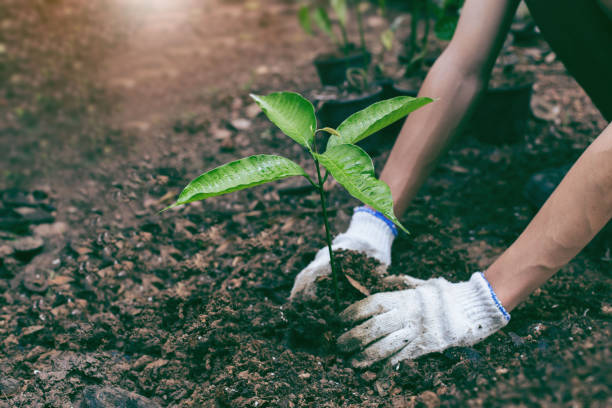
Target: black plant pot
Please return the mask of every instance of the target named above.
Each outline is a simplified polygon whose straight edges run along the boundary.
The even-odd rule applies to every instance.
[[[322,85],[327,86],[340,86],[347,80],[346,71],[350,68],[360,68],[367,69],[371,61],[371,54],[366,51],[358,51],[347,56],[323,55],[318,57],[313,61]]]
[[[531,81],[511,86],[488,89],[479,104],[468,126],[468,131],[474,134],[480,142],[497,145],[518,143],[524,139],[527,121],[530,114],[530,104],[533,82]]]
[[[530,101],[533,83],[531,80],[517,85],[488,89],[485,93],[475,111],[472,118],[467,126],[467,132],[473,134],[480,142],[497,145],[517,143],[523,139],[527,122],[530,112]],[[416,97],[419,89],[403,89],[393,85],[390,95],[395,96],[409,96]],[[395,139],[401,128],[403,121],[399,121],[387,128],[389,133],[393,134]]]
[[[378,102],[384,99],[384,95],[382,87],[377,87],[375,90],[362,96],[344,99],[330,100],[323,102],[317,113],[317,116],[321,122],[321,127],[328,127],[337,128],[346,118],[376,102]],[[378,143],[377,138],[378,134],[374,134],[357,144],[372,154],[375,153]]]

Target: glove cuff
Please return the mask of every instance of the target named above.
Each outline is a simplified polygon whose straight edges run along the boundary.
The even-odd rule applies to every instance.
[[[491,333],[506,325],[510,319],[510,315],[501,304],[489,283],[484,276],[482,272],[477,272],[472,275],[469,281],[461,284],[458,288],[457,299],[461,304],[466,317],[472,322],[477,324],[477,326],[486,336]]]
[[[361,250],[374,257],[384,264],[389,265],[391,262],[391,247],[397,233],[392,222],[385,218],[382,214],[367,207],[356,207],[354,211],[349,227],[345,233],[338,236],[334,243],[340,247],[344,247],[343,241],[347,239],[351,241],[357,241],[364,244],[364,248],[345,248],[348,249]]]

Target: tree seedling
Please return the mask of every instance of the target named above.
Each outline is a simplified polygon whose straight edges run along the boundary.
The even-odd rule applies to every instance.
[[[355,198],[383,214],[403,231],[407,232],[393,212],[393,203],[389,187],[375,177],[373,163],[367,153],[355,144],[433,100],[425,97],[416,98],[401,96],[378,102],[350,116],[335,129],[329,128],[318,129],[313,104],[298,94],[291,92],[276,92],[265,96],[251,95],[269,119],[286,135],[306,149],[313,159],[316,181],[299,165],[290,159],[276,155],[255,155],[227,163],[204,173],[190,182],[180,194],[177,201],[164,210],[180,205],[240,190],[293,176],[303,176],[319,193],[327,245],[329,252],[336,306],[339,302],[336,270],[324,190],[324,184],[329,174]],[[328,132],[330,136],[325,152],[318,152],[315,137],[319,132]],[[326,169],[325,178],[321,173],[321,166]]]

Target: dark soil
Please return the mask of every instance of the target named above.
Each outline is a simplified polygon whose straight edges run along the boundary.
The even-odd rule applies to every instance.
[[[294,2],[172,2],[171,9],[149,7],[117,10],[104,8],[109,2],[19,0],[2,3],[0,31],[2,74],[0,101],[0,155],[3,166],[0,202],[0,407],[141,406],[205,407],[392,406],[611,406],[612,245],[605,239],[591,245],[512,313],[511,324],[473,348],[456,348],[391,367],[382,362],[364,371],[352,369],[347,358],[326,347],[314,350],[290,342],[295,321],[289,318],[287,299],[295,276],[324,244],[318,196],[300,180],[287,180],[157,214],[194,175],[230,160],[256,153],[281,153],[310,168],[305,153],[259,115],[246,95],[284,89],[306,92],[319,86],[311,60],[319,52],[297,26]],[[419,278],[443,276],[452,281],[467,280],[473,271],[484,269],[517,237],[534,213],[521,192],[532,173],[574,161],[606,123],[543,42],[529,48],[517,49],[518,66],[535,72],[533,110],[523,144],[490,147],[468,137],[453,146],[402,219],[412,233],[395,240],[390,274],[406,273]],[[329,207],[335,233],[345,230],[356,202],[333,182],[329,184]],[[361,277],[375,266],[349,255],[346,269]],[[367,19],[369,39],[376,39],[380,29],[373,15]],[[374,160],[379,171],[386,152]],[[43,78],[58,79],[40,87]],[[84,63],[72,65],[76,54]],[[51,105],[40,101],[55,96]]]
[[[286,306],[286,313],[288,322],[290,347],[303,349],[316,354],[327,354],[337,352],[335,348],[335,342],[337,338],[347,327],[339,318],[339,313],[353,303],[370,294],[391,290],[406,289],[396,284],[386,282],[382,279],[387,276],[386,269],[375,260],[360,253],[348,251],[336,251],[335,255],[338,277],[338,302],[331,275],[319,277],[316,282],[316,298],[305,300],[296,300]]]

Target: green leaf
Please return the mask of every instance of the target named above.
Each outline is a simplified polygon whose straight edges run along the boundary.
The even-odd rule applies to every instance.
[[[251,94],[251,96],[261,108],[268,118],[272,122],[279,127],[281,131],[298,143],[310,150],[314,140],[314,136],[317,124],[313,105],[299,94],[291,92],[278,92],[264,96],[260,96]]]
[[[387,184],[375,177],[374,169],[371,158],[367,154],[367,153],[357,146],[348,144],[341,144],[328,149],[324,154],[315,154],[316,158],[330,173],[351,195],[367,205],[382,213],[404,231],[409,233],[401,224],[393,212],[393,202],[390,190]]]
[[[332,29],[332,25],[328,15],[324,8],[318,6],[314,11],[312,16],[313,20],[318,27],[325,33],[329,36],[334,43],[337,43],[336,37]]]
[[[301,26],[306,33],[310,35],[313,35],[313,33],[310,20],[310,11],[308,6],[307,5],[303,5],[299,8],[298,13],[298,19]]]
[[[342,122],[336,129],[342,137],[331,137],[328,143],[328,147],[344,144],[354,144],[400,119],[417,109],[432,102],[433,99],[425,97],[416,98],[405,96],[401,96],[377,102],[360,111],[355,113]]]
[[[391,29],[387,29],[381,33],[380,38],[381,42],[383,46],[386,51],[390,51],[391,50],[393,46],[394,34],[392,30]]]
[[[343,27],[346,27],[347,17],[347,7],[346,0],[331,0],[330,2],[338,20]]]
[[[306,176],[305,171],[296,163],[284,157],[273,155],[254,155],[228,163],[204,173],[190,182],[182,191],[175,203],[165,209],[168,209],[183,204],[240,190],[292,176]]]
[[[456,28],[458,21],[458,16],[444,16],[437,21],[434,27],[434,31],[437,37],[442,40],[449,41],[451,40]]]

